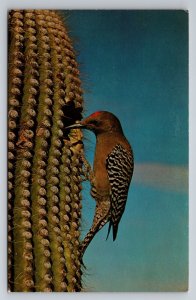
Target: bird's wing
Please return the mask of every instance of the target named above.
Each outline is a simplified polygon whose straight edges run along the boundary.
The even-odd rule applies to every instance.
[[[108,156],[106,160],[106,166],[108,174],[111,187],[111,215],[109,227],[108,232],[108,236],[112,225],[113,227],[113,240],[115,240],[117,235],[118,227],[121,218],[125,208],[127,197],[129,187],[133,172],[133,154],[125,149],[121,144],[117,144],[112,151]]]

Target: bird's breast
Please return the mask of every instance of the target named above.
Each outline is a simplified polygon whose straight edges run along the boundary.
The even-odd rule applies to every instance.
[[[100,158],[99,157],[99,161],[95,160],[94,163],[94,176],[95,180],[94,183],[96,190],[98,194],[103,195],[110,194],[110,184],[108,176],[108,172],[107,171],[104,157]]]
[[[102,194],[110,194],[110,184],[106,167],[107,149],[108,151],[107,146],[105,143],[101,143],[97,142],[95,151],[94,164],[94,168],[95,187],[97,191],[97,193]]]

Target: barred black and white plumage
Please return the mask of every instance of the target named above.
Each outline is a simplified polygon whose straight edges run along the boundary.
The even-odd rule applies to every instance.
[[[106,199],[101,199],[101,204],[100,206],[100,202],[97,202],[92,226],[87,234],[84,239],[81,246],[81,252],[84,253],[89,244],[97,232],[109,221],[110,215],[110,202],[108,197],[104,198]]]
[[[124,149],[122,145],[117,144],[112,151],[108,156],[106,160],[106,166],[108,173],[111,189],[111,195],[110,222],[108,232],[108,236],[112,225],[113,229],[113,240],[115,240],[117,235],[118,227],[121,218],[124,211],[127,199],[130,182],[132,177],[134,164],[133,163],[133,154]]]

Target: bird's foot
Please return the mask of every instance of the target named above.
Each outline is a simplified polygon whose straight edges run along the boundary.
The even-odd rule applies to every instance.
[[[84,181],[86,180],[90,181],[91,185],[94,183],[94,174],[90,164],[85,157],[83,153],[82,153],[80,157],[83,164],[83,171]]]

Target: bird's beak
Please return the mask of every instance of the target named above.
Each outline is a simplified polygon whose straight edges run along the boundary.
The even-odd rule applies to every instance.
[[[65,127],[65,129],[78,129],[86,127],[82,124],[80,123],[79,123],[75,123],[75,124]]]

